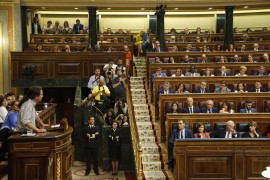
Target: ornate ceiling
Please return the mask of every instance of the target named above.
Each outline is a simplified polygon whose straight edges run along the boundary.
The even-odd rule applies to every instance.
[[[224,6],[236,6],[237,9],[243,9],[245,5],[250,9],[263,9],[270,8],[270,0],[169,0],[171,1],[163,0],[12,0],[15,2],[20,2],[24,6],[34,9],[41,10],[41,8],[49,10],[67,10],[72,8],[77,7],[82,10],[86,10],[86,7],[93,6],[97,7],[99,11],[106,10],[108,8],[112,8],[108,10],[114,11],[131,11],[129,10],[137,11],[141,11],[141,7],[142,8],[147,11],[152,10],[159,4],[167,4],[167,10],[170,11],[170,10],[175,11],[175,10],[188,11],[208,10],[208,8],[213,8],[213,10],[217,10],[224,9]]]

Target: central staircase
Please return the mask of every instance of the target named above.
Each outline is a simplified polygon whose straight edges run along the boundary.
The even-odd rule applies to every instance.
[[[138,179],[153,180],[162,180],[173,179],[170,171],[168,171],[166,163],[167,159],[167,152],[165,146],[161,143],[160,136],[160,132],[159,123],[155,121],[155,117],[151,114],[154,113],[154,107],[151,103],[151,94],[148,90],[146,79],[146,59],[142,58],[134,59],[135,67],[135,76],[130,78],[130,83],[131,105],[133,106],[135,123],[138,135],[139,148],[140,152],[141,164],[136,166],[139,166],[141,170],[140,174],[137,175],[142,177]]]

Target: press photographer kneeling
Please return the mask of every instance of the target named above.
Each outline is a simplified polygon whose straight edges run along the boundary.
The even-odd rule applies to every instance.
[[[110,104],[108,97],[110,96],[110,92],[109,88],[105,85],[104,86],[104,82],[103,79],[99,79],[99,85],[95,86],[92,92],[92,96],[94,97],[95,101],[95,106],[103,113],[105,113],[107,108],[107,105]]]

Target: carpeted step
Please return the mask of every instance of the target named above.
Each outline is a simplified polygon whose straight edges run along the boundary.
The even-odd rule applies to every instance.
[[[130,82],[137,81],[142,81],[143,83],[144,77],[141,77],[133,76],[131,77],[130,78]]]
[[[135,116],[136,123],[137,122],[150,122],[151,119],[149,115],[145,116],[137,116],[139,115]]]
[[[158,161],[162,160],[161,159],[161,155],[158,153],[156,154],[142,154],[141,157],[143,162]]]
[[[149,115],[149,110],[147,109],[145,110],[134,110],[135,115],[134,113],[135,117],[137,115],[143,115],[144,116]]]
[[[143,171],[143,179],[146,180],[166,180],[169,178],[165,175],[164,171],[160,170],[158,171]]]
[[[142,165],[143,171],[156,171],[161,170],[163,169],[162,164],[162,162],[160,161],[152,161],[148,162],[142,162]]]
[[[146,104],[147,102],[147,100],[145,99],[136,99],[132,98],[132,103],[135,104]]]
[[[151,122],[136,122],[137,128],[139,130],[149,130],[153,129],[153,126]]]
[[[134,110],[142,110],[146,111],[147,110],[149,114],[149,109],[147,108],[149,108],[148,104],[133,104]]]
[[[152,130],[138,130],[138,135],[141,137],[145,136],[149,137],[150,136],[154,136],[154,131]]]
[[[141,143],[142,154],[155,154],[160,153],[161,149],[156,143]]]
[[[144,84],[136,84],[134,85],[132,84],[130,85],[131,89],[144,89],[145,88]]]
[[[155,143],[156,142],[156,138],[154,136],[150,137],[151,136],[147,137],[140,137],[139,135],[139,141],[142,143]]]

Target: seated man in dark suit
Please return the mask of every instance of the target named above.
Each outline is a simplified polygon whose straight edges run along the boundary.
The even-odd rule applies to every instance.
[[[194,106],[193,105],[193,98],[192,97],[188,97],[187,100],[188,107],[187,107],[183,109],[183,113],[190,113],[191,114],[196,113],[200,113],[200,109],[198,107]]]
[[[220,73],[219,72],[218,76],[231,76],[231,73],[228,71],[227,70],[226,66],[221,66]]]
[[[206,107],[202,107],[201,110],[202,113],[219,113],[218,109],[215,107],[213,107],[213,103],[214,104],[212,100],[207,100],[206,105]]]
[[[167,81],[165,81],[163,85],[163,88],[160,88],[158,91],[157,98],[157,102],[160,98],[160,94],[171,94],[176,92],[172,89],[170,89],[170,83]]]
[[[220,87],[216,88],[214,92],[215,93],[230,93],[231,91],[232,90],[228,88],[227,85],[226,81],[222,81],[220,85]]]
[[[207,83],[206,81],[202,81],[200,85],[200,88],[195,89],[194,93],[209,93],[209,91],[206,87]]]
[[[210,135],[211,138],[239,138],[239,134],[240,133],[236,132],[235,127],[235,123],[231,120],[229,120],[226,124],[226,129],[221,128],[216,130],[217,131],[212,132]]]
[[[168,150],[168,157],[169,161],[167,163],[170,167],[173,172],[174,164],[175,160],[173,154],[173,149],[175,141],[178,140],[190,138],[193,138],[193,134],[191,130],[185,127],[185,125],[186,125],[184,120],[179,120],[178,123],[178,127],[177,129],[173,129],[169,139]]]
[[[259,76],[265,76],[269,74],[266,72],[266,68],[264,66],[260,66],[259,69],[259,71],[256,71],[254,74],[254,75]]]
[[[246,100],[245,103],[245,108],[240,109],[240,113],[256,113],[257,112],[256,108],[252,108],[252,101],[250,100]]]
[[[192,61],[190,60],[188,55],[185,55],[183,59],[183,60],[180,61],[180,63],[192,63]]]
[[[255,86],[255,87],[250,89],[249,92],[266,92],[266,89],[262,87],[262,85],[260,81],[256,81]]]

